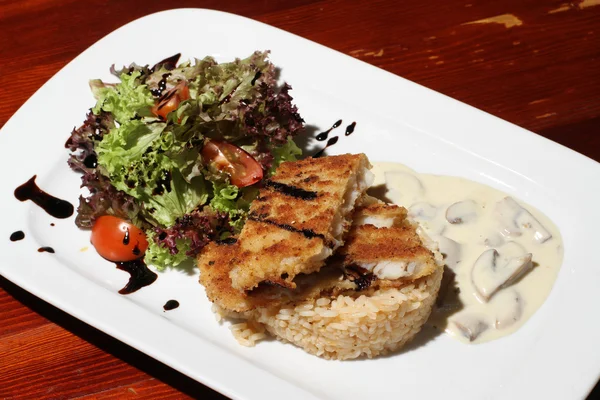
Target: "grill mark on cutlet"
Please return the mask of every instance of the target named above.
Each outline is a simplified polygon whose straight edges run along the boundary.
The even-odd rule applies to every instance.
[[[265,187],[273,189],[275,191],[286,195],[304,200],[314,200],[318,196],[317,192],[312,191],[308,191],[298,187],[270,180],[265,180]]]
[[[311,229],[302,229],[296,228],[290,225],[276,222],[265,218],[267,214],[259,214],[251,213],[248,217],[248,219],[256,222],[260,222],[272,225],[290,232],[299,233],[303,235],[308,239],[319,238],[325,242],[328,247],[332,247],[334,245],[325,240],[325,235],[316,232]]]

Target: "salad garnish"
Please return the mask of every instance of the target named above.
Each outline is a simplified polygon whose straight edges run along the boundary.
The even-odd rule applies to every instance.
[[[119,70],[112,67],[111,72],[120,80],[115,84],[96,79],[89,82],[96,101],[82,125],[73,131],[66,145],[71,151],[69,163],[72,169],[82,173],[82,186],[89,192],[80,198],[76,220],[77,226],[103,232],[101,247],[116,247],[105,253],[119,261],[143,256],[146,262],[160,269],[177,265],[194,256],[211,240],[222,240],[239,232],[246,219],[249,206],[262,183],[282,161],[295,160],[301,152],[292,139],[303,129],[304,123],[292,101],[289,84],[278,85],[275,66],[268,60],[268,52],[256,52],[247,58],[219,64],[214,58],[195,59],[178,64],[179,55],[172,56],[151,67],[132,64]],[[134,231],[142,246],[137,248],[140,254],[129,254],[122,243],[126,232],[131,236]],[[115,230],[112,234],[107,233],[105,225]],[[137,243],[129,242],[130,253]],[[107,215],[119,220],[106,219]]]

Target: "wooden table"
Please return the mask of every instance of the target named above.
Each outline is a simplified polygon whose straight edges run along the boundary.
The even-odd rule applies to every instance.
[[[600,0],[594,0],[499,0],[363,1],[293,0],[266,1],[222,0],[193,1],[173,0],[166,2],[143,0],[128,1],[10,0],[0,2],[0,127],[48,79],[83,50],[116,28],[139,17],[168,8],[191,7],[214,8],[246,16],[289,31],[340,51],[436,90],[528,129],[600,161]],[[223,398],[219,394],[62,312],[0,277],[0,399],[44,398]]]

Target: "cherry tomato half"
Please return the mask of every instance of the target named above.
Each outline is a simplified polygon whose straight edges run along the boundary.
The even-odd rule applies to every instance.
[[[140,229],[128,222],[120,218],[113,216],[100,216],[95,222],[92,228],[91,241],[97,252],[107,260],[116,262],[131,261],[142,257],[148,247],[148,243],[145,233]]]
[[[227,173],[230,177],[230,182],[237,187],[243,187],[251,185],[261,180],[263,176],[263,171],[261,166],[252,156],[242,149],[229,143],[221,141],[212,140],[204,144],[201,154],[206,163],[211,163],[219,170]]]
[[[172,89],[160,98],[158,102],[152,107],[151,112],[155,115],[160,117],[165,120],[166,120],[168,114],[173,111],[176,110],[181,102],[189,99],[190,95],[188,86],[184,82],[180,82],[176,87]]]

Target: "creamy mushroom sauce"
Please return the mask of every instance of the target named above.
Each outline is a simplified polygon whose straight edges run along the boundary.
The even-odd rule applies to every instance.
[[[538,210],[500,191],[485,185],[457,177],[420,174],[401,164],[391,163],[374,163],[375,180],[370,194],[408,208],[411,219],[418,222],[429,237],[438,243],[446,265],[444,277],[437,304],[428,323],[464,342],[477,343],[492,340],[509,334],[520,328],[541,305],[549,294],[562,262],[563,248],[560,234],[556,226]]]

